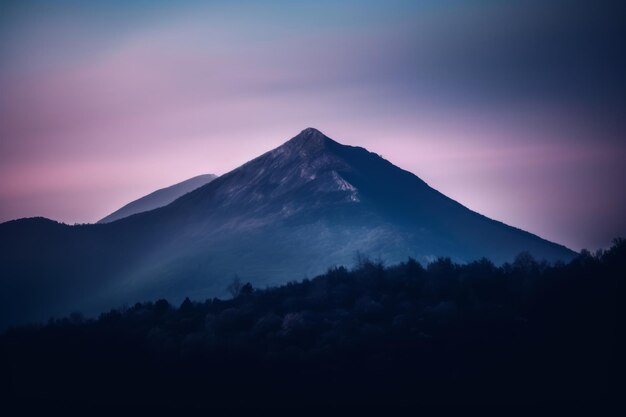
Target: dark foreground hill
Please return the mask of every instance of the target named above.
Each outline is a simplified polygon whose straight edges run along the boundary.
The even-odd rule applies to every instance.
[[[575,255],[571,250],[524,231],[490,219],[470,210],[435,190],[413,174],[403,170],[364,148],[341,145],[314,129],[306,129],[283,145],[261,156],[160,208],[105,224],[69,226],[42,219],[26,219],[0,224],[0,330],[9,324],[46,320],[51,316],[65,315],[76,309],[92,316],[116,305],[165,297],[179,304],[186,295],[197,299],[224,295],[227,282],[236,274],[259,288],[322,273],[328,265],[349,265],[357,251],[397,264],[410,256],[423,263],[445,255],[459,263],[486,257],[497,263],[509,261],[518,253],[526,250],[539,259],[567,261]]]
[[[202,407],[308,406],[316,404],[388,405],[486,403],[584,403],[605,407],[618,397],[623,368],[626,266],[626,241],[618,240],[612,249],[594,256],[584,252],[570,263],[552,266],[534,261],[527,253],[517,257],[514,263],[498,267],[484,259],[461,266],[441,258],[424,268],[412,260],[390,268],[364,259],[353,271],[337,267],[314,279],[259,291],[248,284],[230,286],[234,299],[193,302],[187,299],[177,308],[163,299],[105,313],[96,320],[85,320],[79,313],[41,326],[17,328],[0,337],[1,390],[10,406],[104,405],[150,407]]]

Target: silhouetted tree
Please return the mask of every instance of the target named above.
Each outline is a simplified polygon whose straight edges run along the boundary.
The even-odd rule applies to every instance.
[[[247,296],[253,294],[254,290],[254,289],[251,283],[250,284],[249,282],[244,285],[243,285],[239,291],[239,295],[242,296]]]
[[[233,298],[237,298],[238,297],[243,286],[238,276],[236,274],[232,281],[227,287],[227,289]]]
[[[512,265],[514,269],[515,269],[521,272],[528,273],[535,271],[538,265],[534,257],[528,252],[522,252],[516,256]]]
[[[193,304],[189,298],[187,296],[182,303],[179,309],[182,312],[188,312],[192,310],[193,310]]]
[[[170,305],[168,301],[164,299],[160,299],[155,302],[154,307],[155,311],[160,314],[167,312],[170,308]]]

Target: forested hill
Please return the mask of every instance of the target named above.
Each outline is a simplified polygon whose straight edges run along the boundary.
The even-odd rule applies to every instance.
[[[229,287],[235,297],[227,300],[213,299],[202,302],[185,300],[179,307],[162,300],[111,311],[94,320],[85,320],[77,313],[66,319],[51,320],[47,325],[15,328],[0,336],[2,393],[7,394],[11,404],[91,404],[194,405],[202,407],[273,406],[320,404],[511,402],[597,402],[605,405],[616,393],[624,347],[624,303],[626,272],[626,241],[617,239],[612,249],[592,255],[585,251],[569,264],[548,265],[522,253],[513,263],[498,268],[486,259],[460,266],[442,258],[424,267],[412,260],[389,268],[363,258],[355,269],[335,268],[316,278],[275,288],[261,289],[235,282]]]

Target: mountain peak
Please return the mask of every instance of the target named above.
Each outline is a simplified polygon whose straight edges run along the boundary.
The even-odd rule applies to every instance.
[[[320,131],[312,127],[308,127],[300,132],[300,133],[288,141],[285,145],[290,145],[299,148],[303,148],[311,150],[324,148],[324,146],[330,139]]]
[[[325,136],[322,132],[317,129],[312,127],[305,128],[307,129],[302,130],[298,136],[303,136],[311,138],[312,137],[318,137],[320,136],[325,137]]]

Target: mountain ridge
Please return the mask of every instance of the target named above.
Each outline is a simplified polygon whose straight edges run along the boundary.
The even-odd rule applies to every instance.
[[[78,226],[51,225],[42,220],[19,221],[0,225],[0,262],[6,266],[7,274],[0,281],[0,326],[12,317],[31,321],[80,309],[86,313],[95,313],[119,304],[166,297],[177,303],[187,296],[198,299],[224,295],[229,281],[236,275],[258,287],[274,285],[322,273],[331,265],[351,265],[357,252],[381,259],[390,264],[404,261],[409,257],[425,262],[444,256],[463,263],[486,256],[498,263],[512,260],[519,252],[527,251],[537,258],[553,261],[571,259],[575,252],[527,232],[490,219],[465,207],[432,188],[417,176],[360,147],[342,145],[316,130],[309,128],[273,149],[162,207],[108,223]]]
[[[149,211],[167,205],[181,196],[202,186],[218,177],[213,174],[202,174],[164,188],[158,189],[127,204],[96,222],[99,223],[107,223],[139,213]]]

